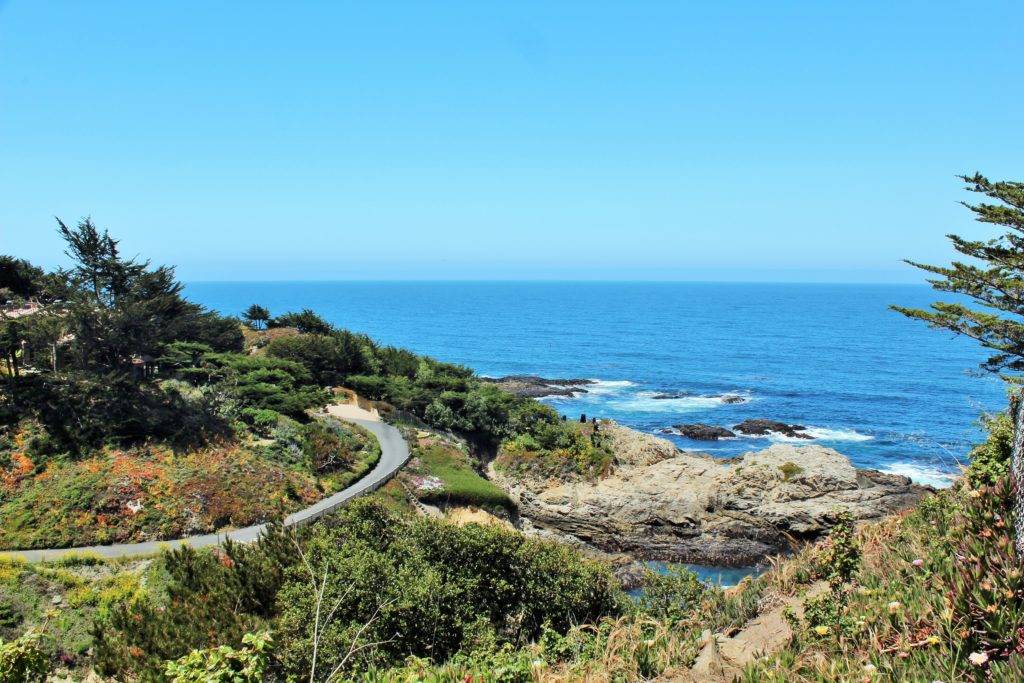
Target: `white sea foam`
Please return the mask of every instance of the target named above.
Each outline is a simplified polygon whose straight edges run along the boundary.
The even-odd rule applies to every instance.
[[[609,405],[619,410],[624,411],[650,413],[680,413],[691,412],[715,407],[723,404],[722,397],[692,396],[664,399],[654,398],[659,394],[655,392],[645,391],[609,401]]]
[[[596,395],[604,395],[616,393],[635,385],[635,383],[627,380],[610,380],[592,379],[592,384],[579,385],[589,394]]]
[[[812,440],[856,442],[871,441],[874,437],[870,435],[862,434],[853,430],[845,429],[834,429],[811,426],[800,432],[810,437],[810,439],[787,436],[783,434],[774,432],[769,433],[768,438],[773,441],[796,443]]]
[[[948,488],[956,478],[956,474],[941,470],[933,467],[901,461],[896,461],[883,466],[882,471],[892,474],[906,476],[916,483],[930,485],[939,488]]]
[[[737,396],[743,398],[746,403],[752,399],[749,395],[738,393],[730,393],[712,396],[700,395],[687,395],[670,398],[657,398],[662,392],[641,391],[610,400],[609,405],[614,408],[623,411],[647,413],[684,413],[710,409],[726,404],[726,398]]]

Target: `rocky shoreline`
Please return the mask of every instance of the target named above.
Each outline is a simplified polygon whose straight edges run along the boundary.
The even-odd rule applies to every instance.
[[[829,531],[840,509],[848,510],[857,520],[873,520],[911,506],[932,488],[913,484],[907,477],[854,467],[846,457],[831,449],[815,445],[776,444],[766,449],[727,460],[678,450],[671,442],[606,421],[600,425],[616,456],[614,471],[599,481],[539,479],[508,476],[491,466],[488,474],[516,501],[521,519],[536,533],[555,536],[607,553],[626,553],[638,559],[674,561],[723,566],[747,566],[792,549],[793,542],[812,541]]]
[[[512,375],[496,378],[481,378],[487,382],[492,383],[504,390],[518,396],[530,398],[539,398],[551,396],[562,396],[572,398],[587,391],[586,386],[596,384],[595,380],[578,378],[572,379],[557,379],[545,378],[534,375]]]

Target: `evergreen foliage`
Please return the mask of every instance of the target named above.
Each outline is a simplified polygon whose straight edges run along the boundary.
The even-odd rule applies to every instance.
[[[956,251],[973,260],[969,262],[955,261],[946,267],[907,261],[935,277],[929,280],[935,290],[967,296],[980,308],[953,302],[935,302],[928,311],[897,306],[892,308],[909,317],[921,320],[936,328],[948,330],[972,338],[993,352],[981,367],[989,371],[1016,374],[1024,371],[1024,301],[1024,182],[994,182],[976,172],[973,176],[960,176],[970,191],[979,193],[996,201],[974,204],[964,203],[975,215],[977,221],[1006,228],[1005,234],[989,240],[972,240],[951,233],[948,237]]]
[[[242,314],[243,320],[253,329],[259,330],[265,328],[271,319],[270,313],[268,309],[262,306],[255,304],[251,304]]]

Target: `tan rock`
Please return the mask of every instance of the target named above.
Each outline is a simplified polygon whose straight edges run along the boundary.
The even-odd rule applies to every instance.
[[[823,446],[780,444],[730,460],[718,460],[706,455],[679,451],[671,442],[608,422],[600,428],[609,437],[617,459],[614,473],[595,482],[515,478],[492,471],[493,478],[518,502],[520,512],[533,526],[576,539],[606,551],[626,551],[648,558],[715,564],[747,565],[789,548],[791,540],[810,540],[829,530],[839,509],[849,510],[857,520],[873,519],[914,504],[929,488],[914,485],[906,477],[856,469],[844,455]]]

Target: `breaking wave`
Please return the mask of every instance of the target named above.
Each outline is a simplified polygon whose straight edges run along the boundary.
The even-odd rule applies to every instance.
[[[903,461],[896,461],[882,467],[881,471],[908,477],[916,483],[932,486],[938,488],[947,488],[956,480],[957,474],[941,470],[937,468]]]
[[[811,438],[790,437],[780,433],[771,432],[767,438],[773,441],[795,443],[806,442],[810,440],[838,442],[861,442],[873,440],[873,436],[860,433],[850,429],[834,429],[818,427],[809,427],[802,432]]]

